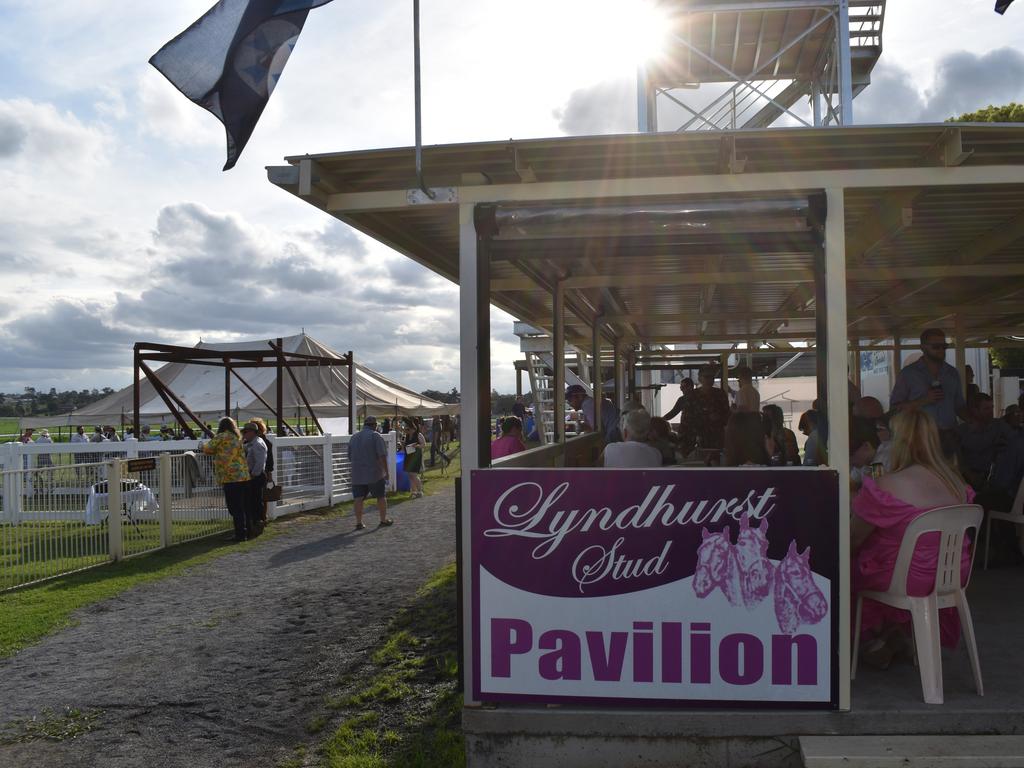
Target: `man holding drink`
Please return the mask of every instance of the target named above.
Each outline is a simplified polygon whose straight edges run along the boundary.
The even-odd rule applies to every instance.
[[[944,331],[936,328],[925,329],[920,338],[921,358],[899,371],[890,400],[891,406],[896,410],[922,410],[930,414],[938,427],[944,451],[951,455],[956,449],[955,430],[958,416],[965,418],[966,404],[957,370],[945,361],[945,357],[948,346]]]

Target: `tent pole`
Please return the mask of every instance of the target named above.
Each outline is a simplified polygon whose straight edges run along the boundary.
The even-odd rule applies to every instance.
[[[355,430],[357,413],[355,375],[355,369],[353,352],[351,350],[347,352],[348,364],[348,389],[349,435],[354,434]]]
[[[267,408],[269,412],[274,412],[274,408],[247,382],[246,382],[236,370],[232,369],[231,372],[259,401],[263,406]],[[298,435],[298,432],[285,421],[281,420],[282,428],[286,428],[294,434]]]
[[[133,433],[137,440],[140,434],[140,358],[139,344],[134,345],[133,358]]]
[[[297,379],[284,357],[284,351],[279,345],[276,349],[279,361],[284,363],[285,370],[288,374],[293,384],[309,413],[317,430],[323,435],[323,430],[308,400]]]
[[[140,368],[177,421],[183,428],[187,426],[187,423],[177,408],[176,408],[163,384],[158,378],[155,373],[151,371],[147,365],[140,360],[139,363]],[[141,439],[140,433],[136,433],[136,439]],[[201,430],[203,424],[199,421]]]
[[[278,355],[276,369],[276,424],[277,436],[284,437],[283,400],[282,360]],[[277,340],[277,347],[280,348],[283,343],[283,339],[279,337]]]
[[[230,385],[231,381],[231,374],[230,359],[226,354],[223,359],[225,370],[224,390],[225,414],[230,414],[231,389]]]

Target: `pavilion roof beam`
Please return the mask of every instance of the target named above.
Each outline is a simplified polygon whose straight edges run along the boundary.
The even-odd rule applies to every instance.
[[[964,265],[976,264],[1024,236],[1024,213],[1020,213],[1009,220],[991,229],[979,238],[974,240],[949,260]],[[889,289],[861,305],[859,310],[878,304],[900,303],[941,281],[943,276],[939,275],[914,285],[900,284]],[[962,275],[950,273],[949,277],[957,277]]]
[[[913,218],[913,204],[921,195],[923,189],[912,187],[893,191],[885,195],[859,222],[856,230],[847,241],[847,252],[850,264],[856,266],[863,265],[873,252],[883,245],[891,241],[911,226]]]

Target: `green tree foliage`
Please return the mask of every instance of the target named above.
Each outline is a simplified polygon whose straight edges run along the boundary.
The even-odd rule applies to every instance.
[[[975,112],[966,113],[956,117],[949,118],[946,122],[1001,123],[1024,123],[1024,104],[1011,103],[1003,106],[995,106],[991,105]],[[994,365],[1001,369],[1013,369],[1024,368],[1024,349],[1016,348],[991,348],[990,353]]]
[[[1001,123],[1024,123],[1024,104],[1011,103],[1003,106],[989,106],[979,110],[954,117],[948,118],[947,122]]]
[[[1024,369],[1024,348],[994,348],[990,349],[990,354],[994,365],[1002,370],[1013,369]]]
[[[112,393],[113,389],[107,386],[102,389],[58,391],[51,387],[48,392],[43,393],[33,387],[26,387],[21,394],[7,393],[0,393],[0,416],[14,417],[23,416],[42,416],[63,414],[79,409]]]
[[[419,394],[437,401],[448,404],[460,403],[460,393],[456,387],[452,387],[451,391],[445,392],[430,389],[424,390]]]

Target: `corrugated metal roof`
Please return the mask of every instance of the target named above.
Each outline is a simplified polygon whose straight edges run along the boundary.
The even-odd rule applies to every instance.
[[[958,313],[968,334],[1024,333],[1024,171],[1024,125],[942,124],[561,138],[424,147],[424,176],[432,187],[458,187],[486,200],[488,187],[503,185],[493,198],[498,204],[510,188],[528,199],[531,182],[595,182],[570,203],[585,206],[590,195],[604,206],[688,202],[689,195],[644,194],[642,182],[628,199],[602,197],[602,181],[680,178],[685,191],[685,178],[728,175],[731,153],[744,161],[744,176],[778,173],[777,189],[771,192],[699,196],[699,201],[746,201],[815,193],[815,189],[787,189],[787,174],[934,167],[950,162],[968,168],[1021,166],[1021,183],[849,189],[845,204],[851,333],[863,338],[885,338],[900,330],[912,336],[927,320],[951,330]],[[740,232],[713,235],[676,232],[552,236],[492,242],[493,303],[533,323],[545,324],[552,305],[545,286],[564,276],[609,276],[607,285],[573,286],[568,292],[585,319],[568,318],[582,333],[593,312],[634,318],[611,323],[615,333],[639,341],[670,338],[814,337],[813,264],[818,236],[811,225],[803,232]],[[412,147],[289,157],[291,166],[312,160],[312,199],[343,220],[455,281],[458,277],[458,205],[419,205],[355,205],[377,193],[403,193],[417,186]],[[297,194],[297,175],[271,168],[282,187]],[[964,153],[950,157],[945,146],[956,130]],[[919,279],[906,271],[935,268]],[[708,283],[707,273],[721,273],[723,281]],[[776,280],[766,273],[782,273],[792,279]]]

